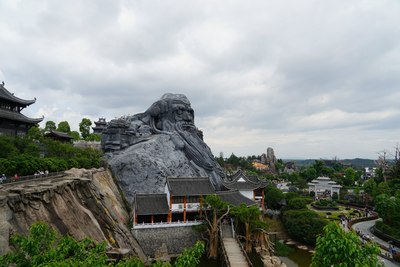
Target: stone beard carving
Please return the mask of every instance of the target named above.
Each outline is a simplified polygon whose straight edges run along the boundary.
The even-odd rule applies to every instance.
[[[162,96],[161,99],[153,104],[143,113],[121,118],[110,122],[109,125],[102,135],[102,147],[108,156],[110,165],[114,172],[117,168],[119,170],[124,167],[112,159],[125,157],[129,154],[135,162],[137,159],[139,149],[135,155],[134,147],[141,148],[147,144],[151,149],[156,148],[159,155],[145,156],[150,161],[159,162],[160,158],[166,166],[160,166],[169,169],[163,174],[169,176],[184,176],[191,177],[208,175],[210,179],[216,189],[220,189],[222,184],[223,170],[217,163],[209,148],[203,141],[203,135],[201,131],[197,129],[194,123],[194,112],[189,101],[185,95],[168,93]],[[165,147],[173,144],[173,150],[171,155],[166,158],[162,156],[166,150],[161,147],[164,144],[153,144],[154,139],[161,140],[163,138]],[[185,171],[174,170],[168,165],[178,166],[182,169],[188,169]],[[135,191],[141,192],[150,191],[144,188]],[[144,162],[137,163],[133,162],[134,165],[147,164]],[[169,137],[165,144],[165,136]],[[182,151],[185,157],[181,158]],[[160,187],[156,191],[161,192]]]
[[[176,138],[176,136],[172,136],[172,139],[177,148],[184,150],[186,155],[198,165],[208,171],[212,171],[216,164],[211,152],[202,139],[202,132],[195,127],[194,120],[194,112],[188,99],[183,94],[169,94],[171,93],[163,95],[161,99],[152,105],[145,113],[150,114],[151,129],[156,133],[162,133],[174,135],[178,134],[182,138]],[[221,169],[221,174],[223,173]]]

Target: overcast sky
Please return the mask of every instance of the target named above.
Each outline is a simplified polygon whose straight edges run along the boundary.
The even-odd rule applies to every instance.
[[[5,81],[7,89],[19,97],[27,99],[37,98],[37,102],[22,112],[27,115],[57,122],[67,120],[76,131],[83,116],[95,120],[102,116],[109,120],[125,115],[143,112],[166,92],[186,94],[194,108],[196,126],[203,130],[205,140],[216,156],[222,151],[227,158],[231,153],[239,156],[263,154],[269,146],[274,148],[277,158],[350,158],[361,157],[375,159],[382,150],[392,151],[400,139],[400,0],[348,1],[329,0],[257,1],[151,1],[82,0],[59,1],[50,0],[34,1],[2,0],[0,4],[0,79]]]

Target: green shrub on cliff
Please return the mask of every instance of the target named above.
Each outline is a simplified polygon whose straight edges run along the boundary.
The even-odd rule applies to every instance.
[[[8,253],[0,258],[0,266],[8,266],[12,265],[21,266],[106,266],[106,246],[105,242],[97,244],[92,240],[88,238],[78,241],[70,236],[59,237],[55,230],[43,222],[39,222],[31,226],[30,231],[28,236],[24,236],[16,234],[10,238],[10,244],[14,247],[14,251]]]
[[[63,171],[72,168],[95,168],[100,167],[101,159],[101,151],[90,148],[81,148],[75,147],[71,144],[62,143],[57,141],[47,139],[43,139],[39,142],[38,140],[33,140],[28,137],[18,137],[0,136],[0,174],[5,174],[10,177],[16,173],[20,175],[31,175],[39,170],[53,172]]]
[[[30,227],[29,236],[14,234],[10,239],[10,244],[14,250],[0,257],[0,266],[10,266],[33,267],[39,266],[43,267],[60,266],[92,266],[101,267],[105,266],[126,267],[145,267],[144,263],[137,258],[133,258],[122,260],[117,263],[107,263],[106,246],[106,242],[97,243],[89,238],[78,241],[70,236],[60,236],[55,230],[45,223],[41,222],[37,222]],[[198,266],[201,257],[204,253],[204,243],[199,241],[194,246],[185,250],[177,259],[174,266],[179,267],[193,267]],[[150,267],[167,267],[172,265],[169,262],[156,262]]]

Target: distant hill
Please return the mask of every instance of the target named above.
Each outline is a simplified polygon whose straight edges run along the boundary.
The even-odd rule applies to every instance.
[[[366,159],[356,158],[355,159],[351,159],[337,160],[344,165],[352,166],[353,168],[357,169],[361,169],[365,167],[375,167],[375,160],[370,159]],[[294,162],[296,166],[296,167],[309,166],[315,163],[315,160],[322,160],[320,159],[283,159],[284,162]]]

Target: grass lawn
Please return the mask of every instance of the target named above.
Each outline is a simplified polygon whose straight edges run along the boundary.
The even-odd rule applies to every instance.
[[[349,218],[357,218],[359,217],[357,209],[351,208],[347,208],[344,206],[342,206],[338,205],[339,210],[329,210],[323,211],[325,210],[320,210],[314,209],[311,205],[307,205],[308,209],[315,211],[321,218],[333,220],[339,220],[341,215],[344,215]],[[362,212],[360,212],[360,215],[362,215]]]

